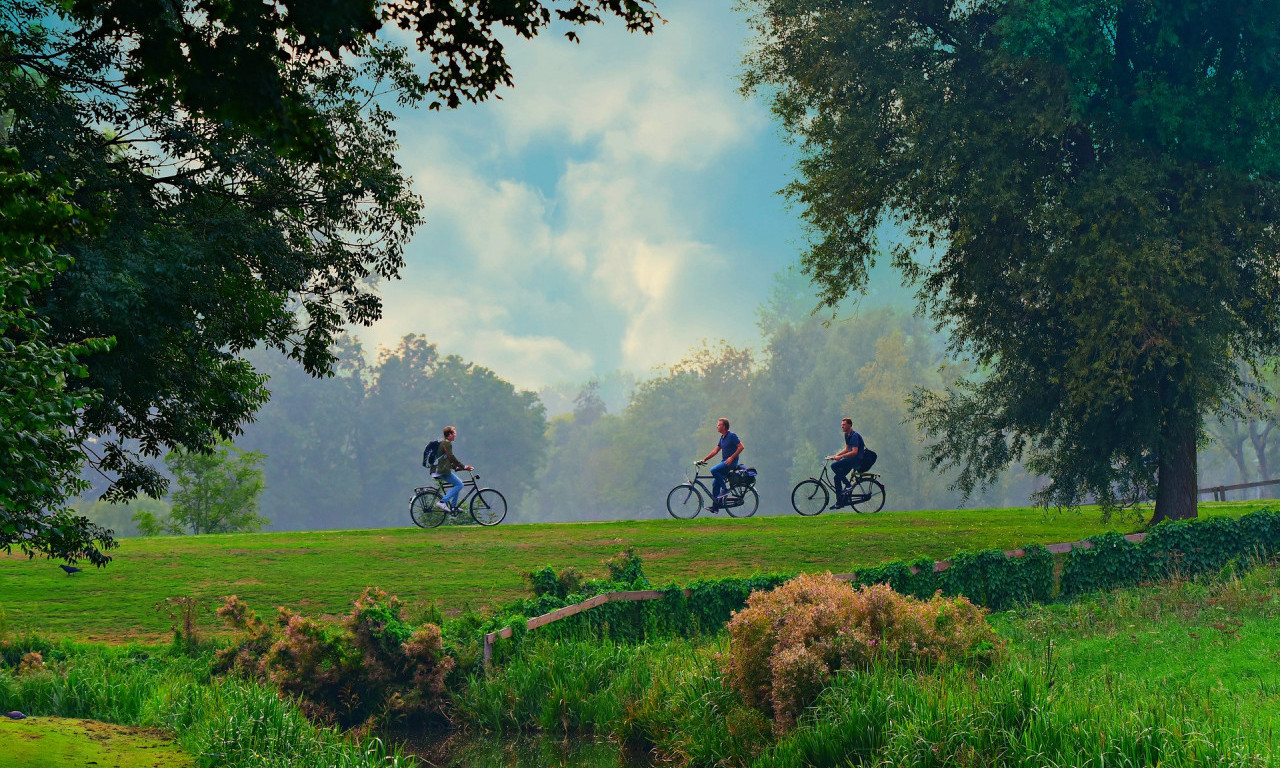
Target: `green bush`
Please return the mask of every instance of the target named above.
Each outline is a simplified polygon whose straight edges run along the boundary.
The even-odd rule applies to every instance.
[[[854,585],[886,584],[900,594],[926,599],[933,596],[940,588],[939,575],[934,572],[935,562],[929,558],[919,558],[911,561],[894,561],[880,566],[860,568],[855,571]],[[912,572],[913,567],[917,572]]]
[[[1053,557],[1043,545],[1033,545],[1025,548],[1023,558],[1007,557],[1002,550],[987,550],[975,553],[960,551],[953,557],[950,567],[941,573],[938,580],[943,593],[950,595],[963,595],[976,603],[994,610],[1003,610],[1020,603],[1047,601],[1052,598],[1053,580]]]
[[[1105,590],[1134,585],[1148,578],[1149,560],[1147,552],[1118,533],[1111,532],[1088,538],[1092,545],[1090,549],[1074,548],[1065,558],[1060,583],[1060,593],[1065,599],[1096,590]]]

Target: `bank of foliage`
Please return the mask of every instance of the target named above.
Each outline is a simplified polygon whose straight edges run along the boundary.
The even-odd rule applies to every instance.
[[[303,711],[313,718],[347,728],[356,726],[383,727],[406,722],[421,722],[440,715],[444,703],[445,679],[455,663],[451,657],[443,653],[441,629],[431,622],[415,628],[405,621],[401,601],[375,588],[368,588],[354,603],[352,611],[337,624],[305,617],[281,607],[274,627],[261,620],[236,596],[229,597],[217,614],[241,634],[234,644],[216,651],[214,670],[271,684],[297,700]]]
[[[727,626],[731,646],[725,671],[729,684],[748,704],[770,713],[780,730],[789,729],[841,671],[865,671],[878,664],[923,669],[950,664],[989,665],[999,657],[1003,643],[985,620],[985,612],[963,597],[946,598],[936,595],[926,600],[903,596],[885,585],[863,586],[855,590],[829,575],[802,574],[772,591],[754,593]]]
[[[1247,645],[1271,637],[1278,608],[1272,597],[1276,569],[1267,566],[1240,576],[1184,581],[1002,613],[996,619],[1008,651],[979,671],[965,664],[906,667],[884,657],[857,671],[839,671],[794,722],[782,728],[736,690],[724,666],[735,650],[729,635],[694,639],[655,639],[636,645],[599,640],[531,640],[523,653],[485,675],[473,677],[455,698],[455,723],[472,729],[508,735],[538,731],[557,741],[583,735],[607,736],[630,754],[661,764],[692,766],[842,766],[853,765],[976,766],[1060,765],[1265,766],[1272,756],[1265,713],[1252,709],[1258,684],[1248,668],[1213,685],[1188,687],[1182,678],[1165,679],[1167,663],[1148,671],[1147,662],[1166,662],[1175,638],[1222,637],[1221,655],[1255,659]],[[1134,623],[1159,634],[1165,645],[1129,640]],[[1226,622],[1243,623],[1259,633],[1233,642]]]

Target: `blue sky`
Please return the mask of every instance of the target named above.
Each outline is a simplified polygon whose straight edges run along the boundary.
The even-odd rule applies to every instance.
[[[777,192],[788,181],[795,151],[781,139],[762,102],[739,95],[737,77],[749,33],[742,16],[723,2],[664,0],[659,10],[667,20],[652,36],[629,35],[618,22],[585,28],[577,45],[554,33],[508,45],[516,84],[499,99],[449,112],[416,111],[401,116],[399,159],[425,202],[425,223],[407,250],[402,280],[382,286],[386,317],[358,334],[369,347],[392,346],[406,333],[421,333],[441,348],[487,366],[524,389],[586,378],[619,369],[640,373],[677,360],[700,339],[725,339],[740,344],[756,344],[755,309],[767,294],[774,274],[796,260],[804,239],[797,219]]]

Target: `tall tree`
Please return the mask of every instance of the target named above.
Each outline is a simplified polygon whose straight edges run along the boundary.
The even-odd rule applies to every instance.
[[[750,0],[761,42],[750,57],[744,86],[767,93],[776,116],[802,146],[798,179],[788,188],[816,236],[804,262],[829,304],[863,288],[882,224],[894,222],[908,235],[890,250],[895,264],[918,286],[921,306],[952,330],[955,349],[975,358],[982,377],[957,383],[942,394],[921,393],[913,404],[936,443],[935,466],[961,468],[960,485],[967,493],[1022,456],[1031,470],[1052,479],[1039,500],[1070,506],[1089,494],[1110,505],[1118,487],[1155,485],[1155,521],[1196,515],[1196,449],[1205,418],[1232,398],[1236,357],[1253,361],[1280,348],[1280,186],[1280,122],[1274,118],[1280,87],[1274,64],[1280,54],[1280,5],[1261,0]]]

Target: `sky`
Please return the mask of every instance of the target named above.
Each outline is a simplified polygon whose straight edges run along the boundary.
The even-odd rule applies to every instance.
[[[394,346],[405,333],[421,333],[442,350],[485,365],[523,389],[579,380],[621,369],[641,374],[678,360],[701,339],[751,345],[759,340],[754,317],[777,272],[797,260],[804,239],[797,217],[778,193],[790,177],[795,152],[780,136],[762,100],[740,95],[738,76],[749,33],[743,15],[722,2],[662,0],[659,10],[667,21],[650,36],[628,34],[617,21],[582,29],[576,45],[554,30],[532,41],[514,40],[507,47],[516,82],[496,100],[448,111],[417,110],[399,116],[400,162],[425,202],[424,223],[407,249],[401,280],[383,285],[384,319],[357,332],[368,348]]]

